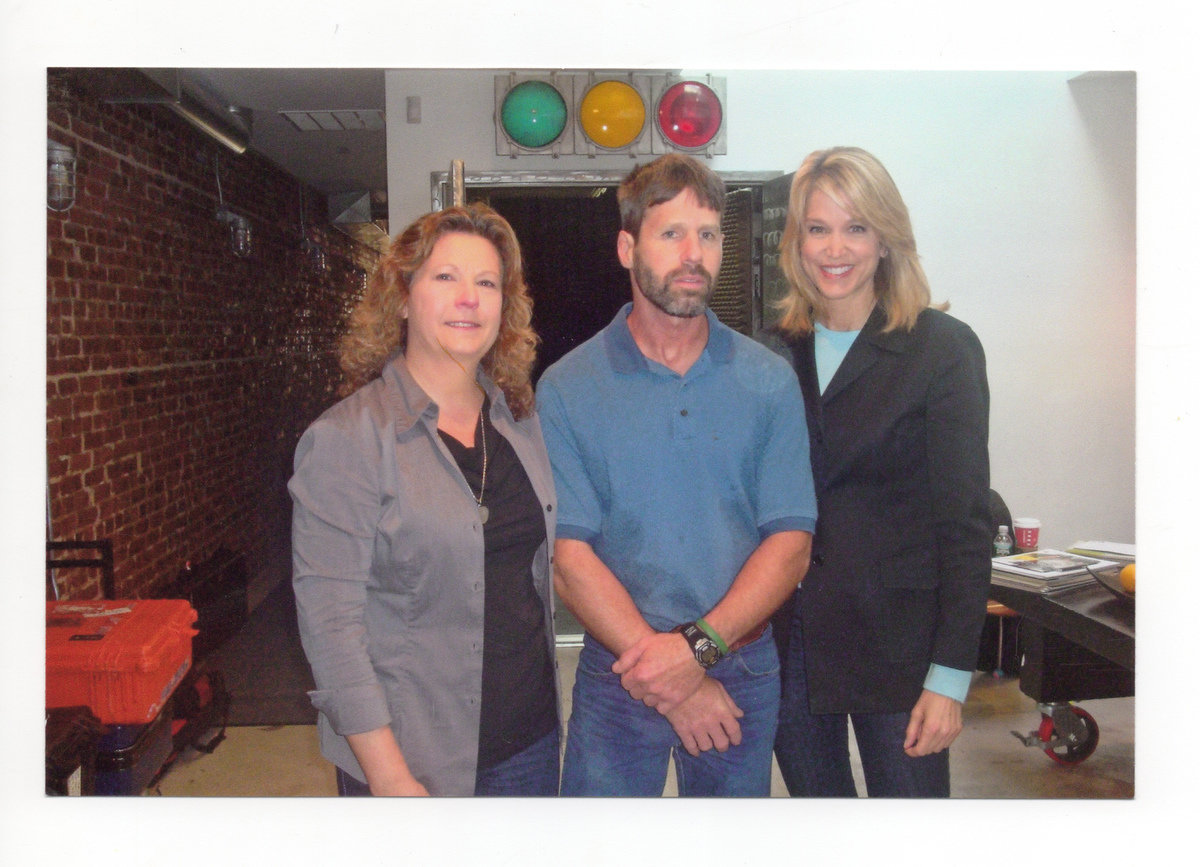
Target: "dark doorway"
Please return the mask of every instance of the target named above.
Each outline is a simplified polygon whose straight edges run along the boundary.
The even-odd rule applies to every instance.
[[[521,244],[526,280],[534,300],[533,325],[541,340],[533,376],[535,384],[543,370],[575,346],[594,335],[612,320],[620,306],[630,299],[630,276],[617,259],[616,244],[619,222],[615,187],[468,187],[467,200],[486,202],[510,222]]]
[[[468,180],[464,187],[465,200],[486,202],[510,222],[520,242],[525,265],[525,276],[534,301],[533,325],[541,340],[533,375],[534,384],[547,367],[606,326],[631,296],[630,275],[617,259],[616,244],[620,221],[615,191],[620,179],[546,183],[544,177],[521,184],[498,178],[493,182]],[[761,320],[761,252],[762,196],[760,182],[727,183],[727,198],[721,226],[725,237],[722,261],[710,307],[725,324],[745,334],[753,334]],[[584,628],[556,596],[555,631],[560,646],[581,643]],[[449,192],[444,178],[433,205],[439,208]]]

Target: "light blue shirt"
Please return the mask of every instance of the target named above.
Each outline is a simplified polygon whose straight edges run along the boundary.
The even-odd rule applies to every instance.
[[[814,327],[814,349],[819,388],[823,393],[861,331],[834,331],[818,323]],[[951,698],[965,703],[969,688],[972,672],[949,668],[931,663],[924,685],[925,689]]]
[[[854,342],[860,334],[860,330],[850,331],[834,331],[818,323],[814,327],[814,349],[818,378],[819,390],[823,393]]]
[[[557,537],[586,541],[621,582],[648,623],[660,632],[705,615],[723,598],[748,557],[768,535],[785,530],[814,531],[817,515],[802,397],[795,374],[782,358],[724,325],[709,310],[709,343],[684,376],[644,357],[625,322],[633,305],[627,303],[607,327],[546,370],[538,385],[539,412],[554,475],[558,499]]]

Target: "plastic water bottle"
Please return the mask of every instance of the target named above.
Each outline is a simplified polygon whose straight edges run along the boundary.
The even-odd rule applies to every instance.
[[[1013,548],[1013,540],[1006,525],[999,525],[998,532],[993,541],[993,556],[997,557],[1011,555]]]

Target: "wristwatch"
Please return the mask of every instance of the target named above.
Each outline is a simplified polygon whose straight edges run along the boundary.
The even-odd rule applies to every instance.
[[[694,622],[689,622],[676,627],[672,631],[682,634],[687,641],[697,662],[705,669],[709,669],[722,658],[722,654],[717,644]]]

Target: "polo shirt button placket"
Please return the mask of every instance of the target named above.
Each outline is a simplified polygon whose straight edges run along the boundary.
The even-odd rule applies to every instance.
[[[689,423],[689,410],[686,408],[679,408],[677,416],[673,425],[673,436],[678,439],[688,439],[690,436],[691,425]]]
[[[685,406],[680,406],[676,423],[676,431],[683,439],[689,436],[690,425],[687,424],[690,414],[689,409]],[[689,389],[687,383],[685,382],[680,384],[678,394],[681,405]]]

